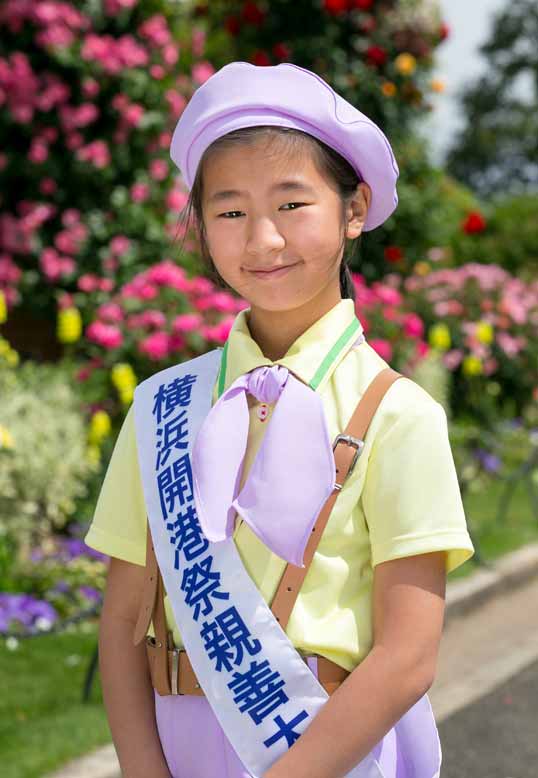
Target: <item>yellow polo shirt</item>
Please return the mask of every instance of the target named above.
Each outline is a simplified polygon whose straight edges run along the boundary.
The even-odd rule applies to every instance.
[[[379,406],[366,433],[363,454],[338,496],[285,630],[297,650],[321,654],[350,671],[368,654],[374,642],[371,610],[373,567],[383,561],[446,549],[446,572],[450,572],[470,558],[475,552],[468,530],[448,434],[447,417],[443,406],[418,384],[404,376],[391,385]],[[241,375],[261,365],[281,364],[318,392],[322,400],[331,441],[344,430],[360,398],[377,373],[389,366],[367,343],[352,299],[343,299],[299,337],[277,363],[266,359],[248,329],[248,308],[236,316],[222,357],[220,374],[214,387],[213,402]],[[145,565],[147,519],[138,463],[132,405],[119,432],[85,542],[95,549],[138,565]],[[244,521],[237,520],[233,537],[242,561],[266,602],[270,603],[287,564],[261,541]],[[250,413],[249,431],[241,489],[271,417],[272,405],[267,415],[259,414],[260,403],[248,394]],[[164,610],[177,647],[183,645],[167,596]]]

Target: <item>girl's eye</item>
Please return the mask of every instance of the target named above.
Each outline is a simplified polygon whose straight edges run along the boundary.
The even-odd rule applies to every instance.
[[[220,217],[224,217],[228,218],[228,214],[235,214],[242,213],[239,211],[229,211],[219,215]],[[288,205],[299,206],[305,205],[305,203],[295,202],[290,202],[292,203],[288,203],[281,207],[284,207]],[[294,208],[290,210],[295,210],[295,208]]]

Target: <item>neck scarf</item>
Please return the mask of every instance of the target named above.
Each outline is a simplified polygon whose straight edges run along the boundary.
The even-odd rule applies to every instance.
[[[276,554],[291,563],[304,568],[304,551],[320,510],[333,490],[336,476],[334,458],[321,399],[315,391],[298,379],[284,365],[260,366],[237,378],[215,403],[201,425],[192,451],[193,491],[198,517],[204,534],[212,543],[228,539],[233,534],[234,512],[238,513],[260,539]],[[270,404],[276,403],[261,444],[242,489],[238,492],[242,475],[249,425],[248,392],[259,401]]]

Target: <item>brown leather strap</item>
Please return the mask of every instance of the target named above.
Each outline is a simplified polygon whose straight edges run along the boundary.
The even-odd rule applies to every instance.
[[[398,379],[404,376],[391,368],[386,368],[376,375],[361,398],[343,434],[338,438],[334,450],[337,484],[321,510],[305,550],[303,568],[287,564],[271,604],[271,609],[281,626],[285,630],[302,584],[307,574],[316,549],[329,518],[337,496],[348,475],[357,451],[356,446],[345,440],[346,435],[358,440],[362,443],[374,414],[389,387]],[[179,676],[178,689],[191,689],[174,693],[202,694],[185,651],[172,650],[171,633],[167,632],[164,605],[164,586],[155,555],[149,524],[147,524],[146,565],[146,577],[140,610],[134,634],[134,645],[138,644],[145,636],[153,616],[156,641],[163,654],[167,652],[171,680]],[[319,680],[338,685],[343,680],[338,676],[348,672],[323,657],[318,657]]]
[[[291,564],[287,564],[271,604],[271,609],[281,626],[285,630],[301,586],[307,574],[316,549],[328,521],[337,496],[347,476],[355,451],[351,445],[338,444],[334,452],[337,476],[335,489],[325,503],[319,515],[305,550],[303,568]],[[387,390],[397,379],[405,377],[391,368],[386,368],[376,375],[361,398],[343,434],[363,440],[375,412]]]

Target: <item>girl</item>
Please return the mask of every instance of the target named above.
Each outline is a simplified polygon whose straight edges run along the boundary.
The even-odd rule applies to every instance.
[[[111,556],[98,642],[104,701],[123,776],[165,778],[336,778],[345,775],[382,778],[437,778],[441,753],[426,693],[433,681],[443,621],[446,575],[474,554],[463,510],[443,406],[416,383],[402,376],[387,388],[362,439],[353,438],[357,462],[341,484],[332,453],[333,442],[346,429],[361,398],[389,366],[367,342],[356,314],[353,282],[343,254],[345,243],[382,224],[396,208],[398,167],[382,130],[310,71],[288,63],[266,68],[235,61],[218,71],[193,94],[174,131],[170,153],[189,187],[203,254],[220,284],[233,290],[250,304],[236,316],[224,349],[160,372],[141,384],[121,429],[85,543]],[[172,693],[159,693],[134,627],[155,644],[155,622],[146,627],[160,594],[153,570],[144,566],[154,552],[165,584],[164,613],[173,643]],[[308,568],[283,632],[269,609],[285,572]],[[338,493],[310,563],[305,554],[321,508]],[[340,674],[332,685],[322,678],[327,668]],[[279,668],[262,685],[256,673]],[[210,391],[206,408],[202,390],[205,381]]]

